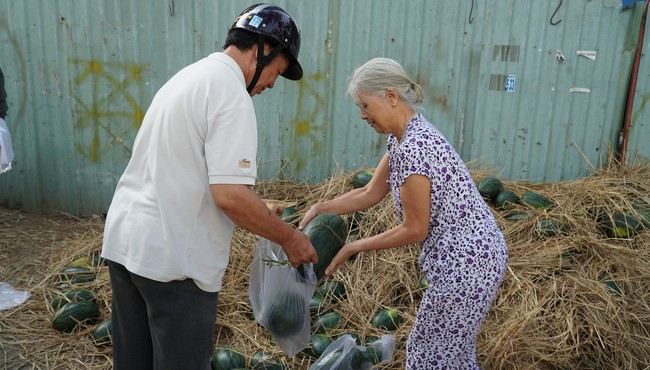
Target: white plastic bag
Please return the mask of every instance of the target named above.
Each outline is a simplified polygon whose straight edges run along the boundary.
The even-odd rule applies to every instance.
[[[0,310],[5,310],[19,305],[26,301],[31,295],[31,293],[24,291],[15,290],[10,284],[4,282],[0,282]]]
[[[11,137],[9,130],[4,119],[0,118],[0,174],[4,172],[9,171],[12,167],[12,162],[14,158],[14,155]]]
[[[287,355],[293,356],[308,346],[311,337],[310,328],[309,302],[314,293],[317,283],[317,279],[313,269],[313,264],[304,266],[301,273],[290,265],[285,254],[279,245],[260,237],[250,271],[249,296],[254,316],[257,322],[268,330]]]
[[[356,345],[356,341],[350,334],[346,334],[333,341],[316,361],[309,368],[309,370],[367,370],[378,364],[392,362],[395,346],[395,339],[394,335],[383,335],[380,339],[365,346]]]
[[[370,369],[377,364],[389,363],[393,360],[393,356],[395,349],[395,335],[382,335],[380,339],[366,345],[363,349],[365,353],[364,360],[361,366],[361,370],[366,370]]]
[[[362,354],[357,348],[355,339],[351,335],[347,334],[340,337],[331,343],[321,355],[309,368],[309,370],[342,370],[359,369],[362,362]]]

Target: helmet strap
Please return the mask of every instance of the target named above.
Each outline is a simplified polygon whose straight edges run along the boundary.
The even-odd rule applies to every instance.
[[[264,37],[262,34],[258,34],[257,64],[255,73],[250,83],[247,88],[248,93],[251,93],[255,85],[258,81],[261,75],[263,69],[282,51],[284,47],[279,43],[268,55],[264,55]]]

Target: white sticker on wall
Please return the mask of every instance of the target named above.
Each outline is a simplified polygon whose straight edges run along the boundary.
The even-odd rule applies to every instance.
[[[516,75],[508,75],[506,81],[505,88],[506,92],[514,92],[515,86]]]
[[[596,61],[595,60],[596,58],[596,52],[594,51],[590,51],[578,50],[577,52],[576,50],[576,55],[585,57],[585,58]]]

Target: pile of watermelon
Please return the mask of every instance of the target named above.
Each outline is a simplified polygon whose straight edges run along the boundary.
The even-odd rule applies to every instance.
[[[495,177],[488,176],[478,182],[477,187],[484,199],[498,210],[506,210],[516,205],[524,205],[533,210],[540,212],[545,212],[555,206],[554,202],[538,192],[528,191],[520,197],[514,190],[505,189],[502,181]],[[611,212],[603,208],[594,210],[591,216],[600,229],[609,238],[628,238],[633,236],[643,229],[650,228],[650,209],[640,205],[633,207],[636,215],[624,214],[619,211]],[[548,237],[565,234],[569,231],[569,226],[560,220],[549,216],[538,219],[535,229],[538,235]],[[505,215],[505,220],[519,220],[526,217],[528,213],[521,211],[513,211]]]
[[[111,342],[112,323],[110,318],[100,322],[102,315],[100,304],[92,290],[93,283],[101,267],[105,266],[105,262],[97,253],[77,258],[59,274],[59,283],[50,302],[50,308],[53,312],[52,321],[52,328],[58,331],[68,333],[85,329],[90,326],[95,328],[89,333],[93,343],[99,348],[110,346]]]

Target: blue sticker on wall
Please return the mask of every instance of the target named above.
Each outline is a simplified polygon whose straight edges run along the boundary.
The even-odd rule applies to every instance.
[[[262,18],[256,15],[250,20],[249,25],[250,25],[257,28],[260,25],[263,20]]]
[[[515,86],[516,75],[508,75],[506,79],[505,87],[505,91],[508,92],[514,92]]]

